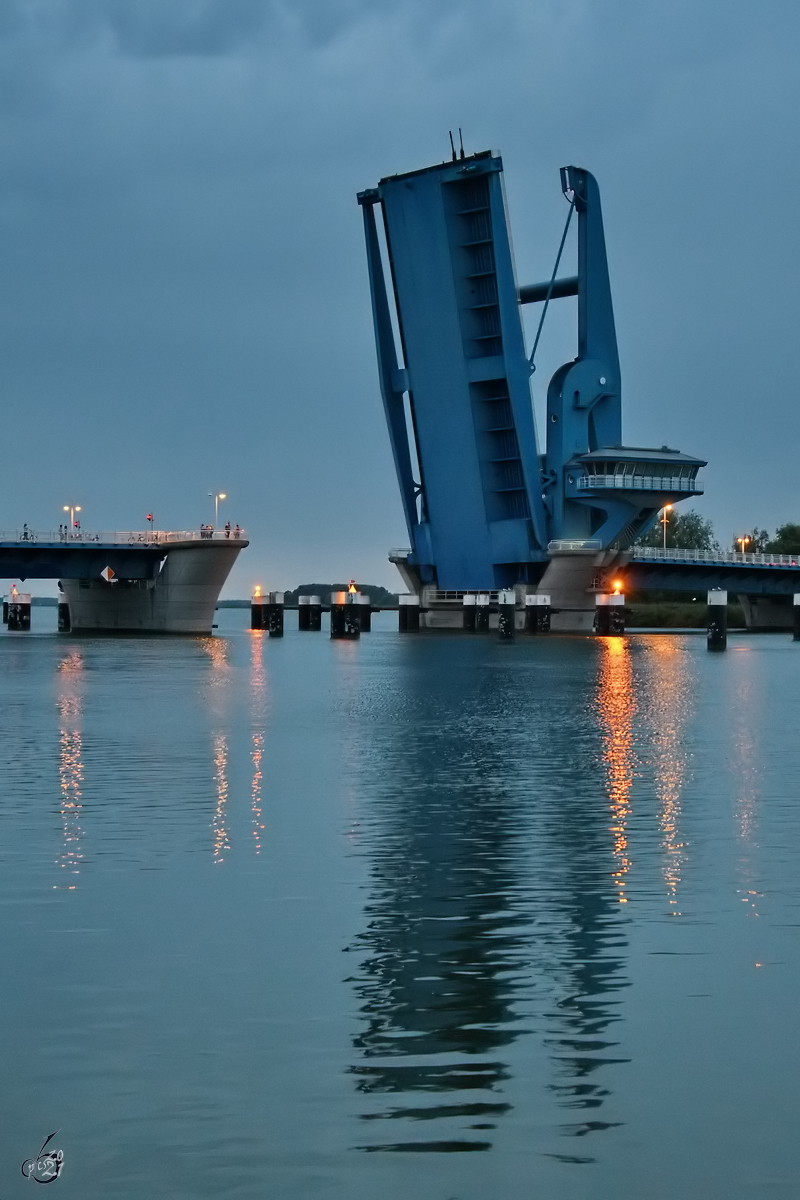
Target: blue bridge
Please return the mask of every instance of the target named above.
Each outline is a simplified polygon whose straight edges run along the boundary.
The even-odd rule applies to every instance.
[[[626,447],[622,435],[622,384],[598,182],[587,170],[572,166],[561,170],[561,189],[566,205],[565,228],[550,280],[521,286],[515,276],[504,194],[502,159],[488,151],[469,156],[462,154],[447,162],[385,179],[357,196],[363,215],[380,385],[410,544],[407,551],[390,555],[411,591],[428,596],[511,588],[552,595],[555,628],[588,632],[594,624],[595,596],[613,575],[624,570],[626,586],[677,589],[723,586],[754,596],[787,596],[799,583],[793,563],[754,562],[747,554],[717,560],[659,557],[631,550],[666,506],[703,493],[700,471],[706,461],[669,447]],[[548,384],[544,446],[536,437],[530,385],[541,328],[550,302],[577,296],[576,355],[557,370]],[[573,218],[577,225],[577,275],[558,277],[561,256]],[[520,306],[540,304],[539,328],[530,354],[525,344]]]

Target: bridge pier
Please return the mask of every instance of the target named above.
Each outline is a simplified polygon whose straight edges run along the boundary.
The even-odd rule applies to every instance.
[[[595,549],[575,550],[567,552],[554,551],[536,590],[549,594],[551,609],[550,627],[552,632],[593,634],[595,624],[595,598],[592,586],[599,572],[597,561],[599,552]]]
[[[792,595],[752,596],[740,593],[738,597],[743,609],[746,629],[756,631],[776,631],[791,630],[793,626],[793,612]]]
[[[209,540],[167,549],[159,574],[151,579],[122,579],[110,583],[101,578],[76,579],[62,578],[61,585],[67,600],[72,633],[115,632],[145,632],[197,634],[211,634],[218,597],[237,556],[246,543]]]

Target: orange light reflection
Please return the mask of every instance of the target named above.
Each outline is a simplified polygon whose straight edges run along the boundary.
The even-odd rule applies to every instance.
[[[627,903],[625,878],[631,867],[627,833],[627,824],[631,811],[631,799],[635,762],[633,728],[635,705],[630,649],[625,638],[602,638],[598,643],[601,659],[595,698],[595,702],[603,730],[603,759],[612,820],[609,828],[613,836],[613,851],[615,866],[612,876],[620,903]]]

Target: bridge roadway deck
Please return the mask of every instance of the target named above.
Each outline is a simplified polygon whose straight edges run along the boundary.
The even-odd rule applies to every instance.
[[[800,593],[800,555],[760,554],[753,553],[745,554],[647,548],[624,553],[620,561],[620,573],[627,591],[648,589],[688,591],[718,588],[737,594],[757,596],[776,596]]]
[[[242,549],[249,543],[243,530],[237,533],[223,531],[150,531],[82,533],[60,537],[49,532],[24,531],[0,532],[0,579],[98,579],[105,568],[110,567],[117,579],[138,580],[154,579],[159,573],[162,561],[170,550],[198,546],[209,550],[234,546]]]

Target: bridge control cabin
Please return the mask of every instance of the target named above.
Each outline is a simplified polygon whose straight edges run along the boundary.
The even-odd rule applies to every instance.
[[[574,456],[565,463],[561,510],[558,514],[562,536],[573,538],[582,536],[598,541],[603,548],[612,543],[618,549],[627,547],[652,524],[654,517],[665,504],[704,493],[698,474],[705,461],[662,447],[661,451],[627,447],[607,447]]]

